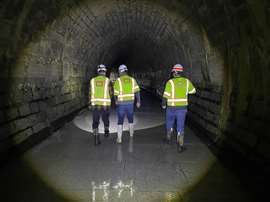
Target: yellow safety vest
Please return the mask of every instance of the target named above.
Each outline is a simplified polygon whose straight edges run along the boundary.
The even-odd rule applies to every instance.
[[[191,82],[187,79],[183,77],[175,77],[177,78],[170,79],[166,84],[165,89],[163,95],[163,97],[167,99],[167,105],[170,106],[187,106],[188,104],[188,94],[192,94],[196,93],[196,90]]]
[[[103,76],[98,76],[93,78],[92,78],[90,82],[91,98],[90,98],[92,107],[93,106],[97,105],[102,106],[110,106],[111,104],[111,100],[109,91],[110,85],[110,81],[107,77]]]
[[[140,89],[135,79],[134,78],[127,75],[122,75],[124,76],[121,76],[115,81],[114,86],[114,95],[118,97],[118,100],[119,102],[132,101],[134,100],[135,94],[134,96],[135,93],[140,91]]]

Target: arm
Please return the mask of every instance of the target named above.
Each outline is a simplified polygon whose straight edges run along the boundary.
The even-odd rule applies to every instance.
[[[192,83],[188,80],[188,94],[195,94],[196,92],[196,90]]]
[[[140,93],[139,91],[135,93],[136,100],[136,104],[137,108],[140,108],[141,104]]]
[[[135,95],[137,103],[141,103],[140,94],[140,92],[136,92]]]
[[[109,83],[109,93],[110,97],[113,97],[113,93],[114,95],[113,90],[113,85],[111,81]]]
[[[118,105],[118,101],[119,89],[119,84],[118,80],[116,80],[113,86],[113,89],[114,93],[113,91],[115,102],[115,104]]]
[[[92,92],[91,88],[92,90],[92,85],[91,84],[92,80],[90,80],[89,88],[89,92],[88,103],[88,107],[90,110],[91,106],[91,99]]]
[[[140,108],[141,104],[140,93],[140,89],[139,85],[138,85],[136,80],[133,78],[132,78],[134,81],[134,89],[133,89],[135,94],[136,102],[137,109],[138,108]]]
[[[162,100],[162,108],[165,109],[167,104],[167,99],[170,98],[171,94],[171,86],[169,82],[170,81],[168,81],[165,86],[165,87]]]
[[[163,96],[162,101],[162,108],[165,109],[167,104],[167,98],[164,98]]]

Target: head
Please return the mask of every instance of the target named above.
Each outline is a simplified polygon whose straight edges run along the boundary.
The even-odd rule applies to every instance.
[[[180,77],[182,73],[184,70],[183,66],[181,64],[177,64],[175,65],[174,65],[171,72],[172,72],[174,78],[175,77]]]
[[[119,66],[119,75],[127,74],[128,70],[126,65],[123,64]]]
[[[97,71],[98,75],[104,75],[105,77],[107,70],[107,69],[105,65],[101,64],[99,66],[98,64]]]

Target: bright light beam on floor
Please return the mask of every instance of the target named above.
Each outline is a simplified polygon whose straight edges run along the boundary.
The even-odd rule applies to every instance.
[[[159,126],[165,123],[164,116],[163,117],[160,113],[152,112],[136,112],[134,116],[134,124],[135,130],[139,130],[143,129],[152,128],[158,126]],[[76,117],[73,122],[79,128],[85,131],[92,132],[92,112],[89,110],[85,110]],[[112,133],[116,133],[117,131],[117,113],[113,110],[110,115],[110,132]],[[104,134],[104,126],[101,119],[100,121],[99,132]],[[123,130],[128,130],[128,123],[126,118],[125,120]]]

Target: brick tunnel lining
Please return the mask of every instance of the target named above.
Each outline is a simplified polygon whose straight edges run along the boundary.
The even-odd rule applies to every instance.
[[[144,86],[154,88],[158,94],[162,92],[165,83],[168,78],[171,66],[176,63],[182,63],[186,68],[186,74],[199,88],[206,78],[215,88],[214,95],[221,89],[222,80],[221,65],[217,67],[212,66],[216,74],[211,76],[206,65],[205,54],[208,54],[209,45],[201,33],[184,16],[172,14],[167,10],[157,5],[139,2],[133,4],[123,1],[119,3],[93,4],[84,4],[66,13],[63,17],[56,20],[41,33],[35,41],[29,43],[22,51],[12,75],[13,82],[9,90],[13,103],[5,113],[8,122],[5,126],[9,133],[7,137],[2,135],[1,140],[3,145],[22,143],[30,137],[48,128],[54,128],[60,126],[63,118],[87,105],[89,82],[90,78],[95,74],[97,64],[103,63],[115,69],[124,59],[130,71]],[[192,100],[193,117],[198,116],[201,110],[208,109],[207,102],[203,105],[197,103],[201,96],[198,96]],[[214,115],[218,116],[219,110],[217,101],[218,96],[212,96],[216,105]],[[218,57],[212,57],[208,62],[217,61]],[[204,102],[209,101],[204,98]]]
[[[147,76],[158,93],[162,92],[163,82],[167,79],[170,66],[179,61],[187,67],[186,76],[192,80],[199,90],[197,95],[191,98],[190,117],[196,123],[205,129],[214,141],[220,134],[219,122],[220,106],[222,100],[223,66],[223,57],[218,56],[219,52],[209,44],[208,37],[211,33],[207,33],[195,26],[189,16],[194,10],[190,9],[189,14],[183,9],[176,12],[159,5],[154,6],[153,2],[133,1],[100,1],[101,3],[93,3],[78,5],[76,9],[70,9],[59,19],[53,21],[26,46],[19,53],[20,57],[16,62],[16,67],[12,71],[12,81],[7,94],[6,89],[1,91],[1,112],[2,116],[1,127],[1,148],[5,149],[15,143],[19,144],[35,134],[52,125],[63,117],[85,106],[88,88],[88,80],[93,75],[96,65],[100,63],[106,63],[110,66],[116,66],[128,48],[133,46],[132,50],[141,49],[140,54],[127,60],[128,65],[133,72],[137,73],[138,77],[143,77]],[[233,133],[235,126],[239,132],[230,140],[235,149],[241,152],[257,146],[258,142],[257,136],[253,132],[243,139],[241,135],[245,130],[237,125],[227,127],[229,133]],[[139,61],[144,55],[149,56],[143,58],[143,67]],[[152,75],[146,74],[143,70],[152,71]],[[201,13],[206,5],[199,5]],[[126,41],[135,41],[128,47]],[[111,34],[107,34],[108,30],[114,30]],[[154,28],[154,32],[145,31]],[[156,33],[160,33],[161,37],[157,37]],[[215,30],[215,22],[213,26]]]

